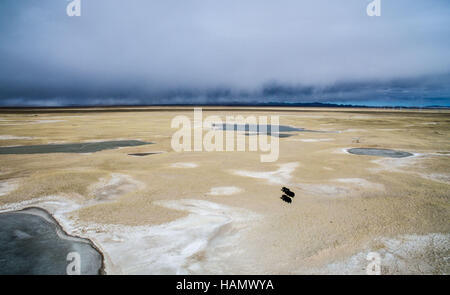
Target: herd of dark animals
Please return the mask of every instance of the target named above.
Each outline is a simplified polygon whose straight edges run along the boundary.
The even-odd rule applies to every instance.
[[[281,198],[284,202],[291,203],[293,198],[295,197],[295,193],[293,192],[289,189],[285,187],[284,187],[280,190],[284,193],[281,197]]]

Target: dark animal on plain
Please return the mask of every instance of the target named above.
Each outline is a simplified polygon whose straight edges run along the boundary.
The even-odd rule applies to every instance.
[[[295,197],[295,193],[293,192],[289,189],[285,187],[284,187],[280,190],[283,192],[288,196],[292,198]]]
[[[289,197],[285,195],[282,195],[281,199],[285,202],[290,203],[292,202],[292,199]]]

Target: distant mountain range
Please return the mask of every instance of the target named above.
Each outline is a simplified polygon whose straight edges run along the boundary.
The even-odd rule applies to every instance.
[[[349,104],[325,103],[318,102],[298,103],[267,102],[265,103],[238,103],[234,102],[232,103],[204,103],[200,104],[196,103],[188,104],[190,103],[158,104],[129,104],[107,105],[102,104],[96,105],[77,105],[75,104],[63,106],[16,106],[0,107],[0,109],[36,109],[73,108],[94,108],[99,107],[103,108],[118,107],[137,107],[164,106],[168,107],[173,106],[173,107],[190,106],[227,106],[234,107],[232,106],[247,107],[308,107],[341,108],[375,108],[398,109],[450,109],[450,107],[437,105],[421,106],[373,106]]]

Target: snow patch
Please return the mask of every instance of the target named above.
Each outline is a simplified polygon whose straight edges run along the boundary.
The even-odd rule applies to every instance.
[[[6,135],[0,135],[0,140],[13,140],[17,139],[22,140],[30,140],[35,138],[33,137],[22,136]]]
[[[198,167],[198,164],[194,163],[180,162],[176,163],[173,163],[171,166],[171,167],[176,168],[194,168]]]
[[[0,181],[0,196],[2,196],[6,195],[15,190],[18,186],[17,182],[13,181]]]
[[[298,141],[307,143],[316,142],[325,142],[334,141],[335,139],[330,138],[327,138],[323,139],[294,139],[291,141]]]
[[[134,179],[128,175],[116,173],[112,173],[109,178],[102,178],[98,183],[94,184],[91,188],[91,193],[95,198],[96,201],[103,201],[114,200],[127,193],[141,189],[146,185]]]
[[[369,249],[358,253],[344,260],[334,262],[318,269],[306,270],[307,273],[318,274],[350,274],[359,275],[366,274],[366,269],[368,265],[367,256],[368,252],[375,252],[379,254],[381,258],[381,274],[408,274],[412,275],[421,274],[450,274],[450,234],[445,234],[433,233],[425,235],[405,235],[394,238],[383,238],[375,240],[382,245],[374,249]]]
[[[223,187],[215,187],[211,188],[211,191],[207,194],[212,195],[232,195],[238,193],[242,191],[240,188],[233,186],[225,186]]]
[[[292,163],[281,164],[279,169],[274,171],[266,172],[249,171],[243,170],[234,170],[233,173],[240,176],[262,179],[266,180],[269,184],[286,184],[292,178],[291,173],[298,167],[299,163],[297,162],[290,162]]]
[[[30,206],[38,206],[50,212],[68,234],[91,239],[104,254],[107,274],[181,274],[204,273],[221,273],[227,266],[227,258],[234,253],[239,253],[240,248],[236,246],[242,233],[248,230],[252,220],[260,217],[254,213],[243,209],[230,207],[208,201],[188,199],[155,202],[155,204],[171,209],[187,211],[189,215],[171,222],[155,226],[131,226],[89,223],[82,222],[72,213],[84,206],[73,200],[69,200],[60,196],[50,196],[0,207],[0,212],[20,209]]]

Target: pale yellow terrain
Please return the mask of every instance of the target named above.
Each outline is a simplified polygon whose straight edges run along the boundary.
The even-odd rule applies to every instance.
[[[326,132],[293,132],[293,136],[280,139],[280,153],[278,161],[271,163],[260,163],[260,152],[174,152],[171,146],[171,138],[176,129],[171,128],[171,120],[177,115],[194,116],[191,107],[155,108],[64,110],[30,110],[20,113],[9,110],[0,111],[0,146],[69,143],[123,139],[142,140],[155,144],[109,150],[88,154],[0,155],[0,209],[10,210],[31,205],[43,207],[55,215],[68,232],[90,238],[105,254],[107,273],[297,274],[302,273],[364,273],[365,255],[370,251],[379,251],[385,262],[382,266],[383,273],[450,273],[450,112],[445,110],[408,110],[296,108],[203,108],[203,116],[216,115],[224,119],[226,115],[280,115],[280,124]],[[400,150],[414,153],[413,157],[396,159],[348,154],[345,150],[353,147],[373,147]],[[287,186],[296,193],[293,203],[287,204],[280,200],[282,186]],[[274,180],[248,176],[248,174],[273,171]],[[162,152],[144,157],[132,157],[129,153]],[[207,225],[218,225],[212,231]],[[172,262],[171,253],[178,258]],[[48,200],[61,200],[60,204]]]

